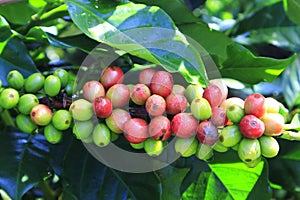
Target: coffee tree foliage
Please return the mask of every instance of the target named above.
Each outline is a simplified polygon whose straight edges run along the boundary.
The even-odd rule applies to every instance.
[[[204,1],[162,0],[158,1],[142,0],[123,1],[119,0],[35,0],[0,2],[0,76],[4,87],[8,86],[6,76],[9,71],[16,69],[25,77],[36,72],[40,72],[46,75],[61,67],[76,74],[84,59],[97,47],[97,56],[102,60],[122,54],[114,63],[126,70],[145,64],[155,64],[164,66],[165,70],[172,72],[180,72],[187,82],[198,82],[204,85],[208,83],[210,74],[204,67],[214,63],[230,88],[230,96],[237,96],[242,98],[251,93],[258,93],[276,98],[288,108],[287,121],[291,122],[292,130],[288,140],[278,139],[281,148],[278,157],[271,159],[264,159],[254,168],[249,168],[241,162],[233,150],[223,153],[216,153],[211,161],[202,161],[194,157],[180,158],[165,168],[148,173],[127,173],[110,168],[96,160],[70,131],[64,132],[63,139],[59,144],[49,144],[41,133],[32,135],[23,133],[15,125],[16,110],[2,110],[0,121],[0,185],[2,197],[8,196],[13,199],[32,199],[40,197],[47,199],[54,199],[60,197],[64,199],[233,199],[242,199],[299,198],[300,172],[299,144],[296,140],[299,127],[298,113],[300,85],[299,51],[300,43],[300,23],[299,18],[300,6],[297,0],[235,1],[208,0]],[[187,45],[190,41],[201,46],[200,52]],[[181,51],[183,46],[187,52],[179,57],[173,53]],[[164,33],[185,35],[177,38]],[[120,143],[121,147],[128,148],[128,144]],[[187,62],[191,58],[196,58],[194,63]],[[199,66],[196,71],[192,64]],[[136,34],[139,29],[142,34]],[[183,38],[189,38],[186,42]]]

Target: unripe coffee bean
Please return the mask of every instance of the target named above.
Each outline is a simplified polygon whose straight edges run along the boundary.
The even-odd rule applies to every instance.
[[[18,104],[19,98],[19,92],[12,88],[7,88],[3,90],[0,95],[0,105],[2,108],[9,109],[13,108]]]
[[[59,78],[53,75],[49,75],[45,80],[44,85],[44,90],[47,95],[51,97],[58,95],[61,89],[61,83]]]
[[[13,70],[9,72],[7,76],[7,79],[9,86],[17,90],[21,90],[19,89],[23,88],[24,84],[25,81],[23,76],[20,72],[16,70]]]
[[[147,139],[144,143],[144,149],[146,153],[150,156],[158,156],[162,153],[164,148],[163,143],[161,140],[155,140],[151,138]]]
[[[24,85],[25,91],[29,93],[35,93],[42,89],[44,85],[45,79],[45,77],[40,73],[35,73],[33,74],[32,74],[28,77],[27,78]]]
[[[196,138],[195,137],[192,137],[188,138],[177,138],[175,142],[175,150],[176,152],[181,154],[182,157],[189,157],[195,154],[197,150],[198,144],[198,142]]]
[[[110,143],[111,139],[111,134],[109,129],[105,124],[101,123],[97,125],[96,126],[93,131],[93,140],[96,145],[100,147],[104,147],[108,145]]]
[[[25,94],[21,96],[18,103],[18,108],[19,112],[20,112],[27,115],[28,114],[30,114],[30,112],[34,106],[38,105],[39,104],[39,100],[38,99],[35,95],[31,94]]]
[[[52,124],[47,124],[49,125],[45,126],[44,131],[44,135],[46,139],[49,143],[55,144],[60,142],[61,141],[63,136],[63,132],[60,132],[62,131],[56,129]]]
[[[16,124],[17,126],[22,132],[32,134],[36,131],[38,127],[31,119],[29,115],[19,114],[18,116],[17,114],[16,120]]]

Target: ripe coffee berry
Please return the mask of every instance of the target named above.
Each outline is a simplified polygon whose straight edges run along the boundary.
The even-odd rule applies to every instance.
[[[118,108],[127,105],[130,99],[130,90],[127,85],[121,84],[116,84],[114,85],[108,89],[107,94],[106,92],[106,97],[110,100],[114,108]]]
[[[184,112],[188,106],[188,101],[184,95],[178,94],[170,94],[166,99],[166,112],[169,114],[174,115],[181,112]]]
[[[265,108],[264,105],[265,101],[265,97],[263,95],[259,94],[250,94],[245,100],[244,105],[244,109],[246,114],[250,114],[254,115],[259,118],[263,116],[265,112]]]
[[[212,111],[211,120],[214,125],[218,127],[220,126],[224,126],[227,122],[228,120],[226,114],[226,110],[219,107],[215,107],[211,109],[213,110]]]
[[[111,115],[105,119],[106,124],[109,128],[112,131],[116,133],[123,133],[123,129],[124,125],[127,121],[131,119],[130,113],[122,109],[118,108],[117,108],[113,110]]]
[[[156,70],[152,68],[148,68],[143,70],[142,70],[139,75],[138,81],[140,82],[138,83],[144,84],[149,87],[150,87],[151,80],[156,71]]]
[[[248,138],[253,139],[259,138],[263,134],[265,130],[265,126],[263,122],[255,116],[253,115],[245,115],[240,122],[239,127],[241,132],[244,136]]]
[[[196,118],[195,119],[191,113],[177,113],[173,118],[171,122],[171,129],[174,134],[179,137],[184,138],[188,138],[193,136],[196,134],[196,130],[198,125],[198,122]]]
[[[103,86],[100,82],[93,80],[85,83],[83,87],[83,97],[90,102],[93,102],[96,97],[106,96],[105,95],[105,90]]]
[[[124,135],[127,140],[131,143],[136,144],[143,142],[148,138],[148,127],[147,122],[142,119],[138,118],[133,118],[129,120],[124,124]]]
[[[111,102],[110,101],[107,97],[96,97],[94,100],[93,104],[93,108],[94,112],[95,113],[97,117],[102,118],[106,118],[110,116],[112,112],[113,107]]]
[[[221,90],[216,84],[210,83],[204,90],[203,94],[203,98],[207,99],[207,100],[211,106],[211,107],[215,107],[220,105],[221,104],[223,100],[222,95],[223,95]]]
[[[221,102],[222,102],[227,99],[228,93],[228,89],[226,84],[220,79],[214,79],[210,81],[210,83],[215,85],[218,86],[221,91],[222,95],[221,98]]]
[[[219,135],[217,127],[213,125],[214,124],[210,121],[202,121],[197,128],[197,136],[200,142],[203,144],[211,146],[215,144],[219,138]]]
[[[149,136],[156,140],[160,140],[164,141],[168,139],[171,135],[171,124],[168,118],[164,116],[159,116],[155,117],[150,121],[148,129],[149,133]]]
[[[150,90],[152,94],[157,94],[165,98],[171,93],[174,83],[172,75],[168,72],[164,71],[157,71],[153,76],[151,80],[150,86]]]
[[[131,90],[131,99],[135,104],[140,105],[144,105],[149,97],[150,97],[151,93],[149,88],[144,84],[137,84],[133,86]]]
[[[265,130],[264,134],[270,136],[277,136],[281,134],[282,134],[284,125],[284,118],[281,114],[275,113],[267,113],[261,117],[261,119],[263,122],[265,126]]]
[[[116,66],[110,66],[106,68],[105,68],[102,72],[100,76],[100,81],[105,88],[107,89],[116,84],[121,83],[122,83],[124,78],[124,74],[121,68]]]
[[[47,106],[42,104],[40,104],[33,107],[30,113],[30,116],[33,122],[38,125],[42,126],[46,126],[47,125],[51,122],[53,113],[52,113],[51,109]]]
[[[172,89],[172,93],[175,94],[185,95],[185,89],[182,85],[176,84],[174,84]]]
[[[145,107],[149,115],[154,116],[159,116],[163,114],[165,112],[166,108],[166,103],[164,98],[158,95],[154,94],[155,95],[152,95],[147,99]]]

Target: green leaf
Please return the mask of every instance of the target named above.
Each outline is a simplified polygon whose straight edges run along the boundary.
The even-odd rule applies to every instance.
[[[9,195],[13,199],[21,199],[24,194],[29,190],[33,188],[38,182],[43,181],[43,178],[48,176],[48,172],[47,170],[49,165],[47,156],[49,151],[48,144],[42,135],[31,135],[19,132],[19,130],[11,128],[6,129],[1,131],[0,138],[0,144],[1,148],[0,155],[0,187],[4,189]]]
[[[290,19],[292,21],[298,24],[299,26],[300,24],[299,14],[300,10],[300,2],[297,0],[284,0],[283,3],[284,1],[284,6],[286,13]]]
[[[36,12],[36,10],[26,1],[20,1],[22,2],[17,2],[4,5],[0,7],[0,15],[2,15],[10,22],[14,24],[22,25],[26,25],[31,19],[31,16],[35,14]],[[23,14],[18,14],[18,13],[22,13]]]
[[[12,34],[10,26],[7,21],[6,21],[4,17],[0,16],[0,43],[1,43],[8,39]]]
[[[242,44],[246,45],[261,44],[265,43],[269,44],[295,52],[296,52],[300,51],[300,26],[287,26],[289,27],[277,26],[279,27],[266,28],[262,28],[255,30],[253,30],[249,32],[249,36],[241,38],[237,37],[236,41]]]
[[[6,77],[9,72],[10,71],[15,69],[16,70],[20,71],[25,77],[35,72],[37,72],[37,67],[36,69],[35,65],[27,51],[25,44],[16,37],[11,37],[5,46],[1,54],[0,55],[0,78],[2,81],[3,85],[7,86],[7,82]]]
[[[283,2],[279,2],[270,6],[267,6],[254,13],[251,13],[246,17],[238,23],[236,32],[234,33],[237,35],[245,33],[248,31],[253,30],[257,30],[261,28],[269,28],[283,26],[283,27],[294,26],[295,24],[289,20],[289,19],[285,13],[282,3]]]
[[[209,166],[214,174],[218,177],[229,193],[233,199],[246,199],[254,187],[256,183],[261,175],[264,167],[264,162],[260,162],[255,168],[250,168],[240,161],[236,154],[238,153],[234,151],[230,151],[225,153],[215,155],[215,160],[213,163],[209,163]]]
[[[153,6],[147,6],[142,4],[126,3],[117,6],[112,4],[105,4],[106,1],[102,2],[103,4],[91,3],[90,1],[80,2],[71,0],[67,0],[68,9],[73,20],[78,27],[87,35],[93,39],[111,46],[125,51],[133,55],[147,60],[153,63],[161,65],[167,70],[171,72],[183,71],[188,82],[200,82],[207,85],[208,81],[206,74],[199,51],[195,45],[187,42],[187,40],[176,28],[170,17],[164,11],[157,7]]]
[[[247,49],[241,46],[237,45],[229,45],[227,50],[228,58],[222,65],[220,69],[222,76],[228,78],[233,78],[240,81],[252,84],[258,83],[263,81],[267,82],[271,82],[275,80],[277,76],[281,74],[289,65],[291,65],[296,58],[296,54],[286,59],[278,59],[263,57],[259,57],[255,56]]]
[[[287,104],[290,109],[295,106],[300,105],[300,57],[298,54],[297,58],[294,63],[292,63],[291,67],[290,67],[284,72],[283,77],[282,83],[283,87],[283,93],[285,100]]]

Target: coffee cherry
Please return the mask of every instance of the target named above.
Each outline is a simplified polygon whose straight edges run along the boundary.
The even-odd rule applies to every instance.
[[[203,144],[205,144],[211,146],[215,144],[219,138],[219,134],[217,128],[213,124],[211,121],[203,121],[198,125],[197,130],[197,137],[199,141]]]
[[[245,114],[243,108],[242,108],[239,106],[235,104],[230,106],[229,106],[227,110],[226,111],[226,115],[228,119],[234,123],[239,123],[244,116]]]
[[[52,112],[48,106],[41,104],[39,104],[35,106],[31,109],[30,116],[33,122],[38,125],[42,126],[46,126],[47,125],[51,122],[53,113]]]
[[[67,130],[70,126],[72,121],[72,117],[70,112],[66,110],[57,110],[53,115],[52,119],[52,123],[56,129],[61,130]]]
[[[47,124],[49,125],[45,126],[44,131],[44,135],[46,139],[49,143],[55,144],[60,142],[62,140],[63,134],[61,131],[56,129],[52,124]]]
[[[202,87],[200,86],[202,85],[195,84],[191,84],[189,85],[188,85],[185,91],[185,95],[189,102],[190,104],[194,99],[198,98],[201,98],[203,94],[204,91]]]
[[[159,116],[163,114],[165,112],[166,108],[166,103],[164,98],[158,95],[154,94],[155,95],[152,95],[147,99],[145,107],[149,115],[154,116]]]
[[[177,138],[175,142],[175,150],[176,152],[181,154],[182,157],[189,157],[195,154],[197,150],[198,146],[198,142],[196,138],[195,137],[192,137],[188,138]]]
[[[264,105],[265,101],[265,97],[263,95],[259,94],[250,94],[245,100],[244,105],[244,109],[246,114],[250,114],[254,115],[259,118],[263,116],[265,112],[265,108]]]
[[[164,141],[168,139],[171,135],[171,124],[168,118],[164,116],[159,116],[155,117],[150,121],[148,129],[149,133],[149,136],[156,140],[160,140]]]
[[[112,131],[116,133],[123,133],[124,124],[129,120],[131,119],[131,118],[130,114],[126,111],[122,109],[118,108],[117,108],[113,110],[111,115],[105,119],[106,124],[109,128]]]
[[[81,121],[86,121],[90,119],[93,115],[92,104],[86,100],[84,99],[77,99],[79,100],[75,100],[70,106],[69,110],[73,118],[73,119]]]
[[[20,112],[27,115],[28,113],[29,115],[33,107],[39,104],[39,100],[38,99],[35,95],[31,94],[26,94],[22,95],[19,99],[18,106],[19,113]]]
[[[166,112],[169,114],[174,115],[181,112],[184,112],[188,106],[188,101],[185,96],[184,96],[180,94],[170,94],[166,99]]]
[[[253,161],[257,159],[261,156],[261,151],[259,142],[257,139],[253,139],[243,138],[240,143],[238,149],[238,155],[240,159],[244,162],[249,162]]]
[[[135,149],[143,149],[144,147],[144,143],[146,142],[142,142],[140,143],[135,144],[131,143],[130,142],[131,147]]]
[[[74,135],[75,135],[77,139],[83,140],[87,138],[92,134],[94,127],[94,126],[93,122],[89,120],[90,121],[77,121],[74,123],[73,130],[72,130]]]
[[[108,66],[110,67],[106,67],[102,72],[100,76],[100,81],[105,88],[107,89],[116,84],[121,83],[122,83],[124,78],[124,74],[121,68],[116,66]]]
[[[228,119],[226,115],[226,110],[218,107],[214,107],[213,109],[212,107],[212,111],[211,120],[214,125],[218,127],[220,126],[224,126],[227,123]]]
[[[97,117],[102,118],[106,118],[110,116],[112,112],[113,107],[111,102],[110,101],[107,97],[97,97],[94,99],[93,106],[93,110]]]
[[[264,157],[268,158],[272,158],[276,156],[278,154],[279,150],[279,145],[276,139],[270,136],[263,136],[259,138],[260,147],[261,149],[261,153]]]
[[[69,72],[68,72],[65,70],[61,68],[56,69],[53,73],[53,75],[59,78],[61,83],[61,87],[63,88],[68,84],[69,78]]]
[[[178,84],[174,84],[172,90],[172,92],[170,93],[176,94],[185,95],[185,93],[186,89],[182,86]]]
[[[240,122],[239,127],[242,134],[246,137],[251,139],[255,139],[260,137],[264,132],[265,130],[265,126],[263,122],[255,116],[253,115],[245,115]]]
[[[59,78],[53,75],[49,75],[45,80],[44,86],[44,90],[47,95],[51,97],[58,95],[61,89],[61,83]]]
[[[130,90],[126,85],[122,84],[116,84],[114,85],[108,89],[107,94],[106,92],[106,97],[110,100],[114,108],[118,108],[127,105],[130,99]]]
[[[174,83],[172,75],[168,72],[164,71],[157,71],[153,76],[151,80],[150,86],[150,90],[152,94],[156,94],[161,96],[165,98],[171,93]]]
[[[140,105],[144,105],[149,97],[150,97],[151,93],[149,88],[146,85],[142,84],[137,84],[133,86],[131,92],[131,99],[135,104]]]
[[[226,147],[232,147],[239,143],[242,137],[242,135],[240,131],[238,126],[236,125],[231,125],[224,127],[221,132],[219,139],[220,143]]]
[[[173,118],[171,122],[171,129],[174,134],[179,137],[184,138],[188,138],[193,136],[196,134],[196,130],[198,125],[198,121],[195,119],[191,113],[177,113]]]
[[[144,149],[146,153],[150,156],[158,156],[162,153],[164,148],[163,143],[161,140],[155,140],[150,138],[148,139],[144,142]]]
[[[203,160],[209,160],[213,155],[213,148],[211,146],[199,143],[195,156],[200,159]]]
[[[221,103],[220,108],[227,110],[229,106],[230,107],[232,105],[237,105],[242,108],[244,109],[244,100],[238,97],[231,97],[222,102],[222,105]]]
[[[152,68],[149,68],[142,70],[139,75],[138,80],[139,83],[144,84],[149,87],[150,87],[151,80],[156,71],[156,70]]]
[[[67,85],[65,87],[65,91],[67,94],[67,96],[72,96],[75,91],[76,86],[77,88],[77,83],[75,81],[71,80],[72,81],[68,81]]]
[[[12,88],[7,88],[3,90],[0,95],[0,106],[5,109],[9,109],[13,108],[18,104],[19,98],[19,92]]]
[[[96,97],[106,96],[105,95],[105,90],[102,84],[98,81],[93,80],[85,83],[83,87],[83,97],[90,102],[93,102]]]
[[[22,132],[31,134],[35,132],[36,131],[38,127],[37,126],[31,119],[29,115],[19,114],[18,116],[17,114],[16,120],[16,124],[17,126]]]
[[[148,127],[147,122],[142,119],[138,118],[133,118],[129,120],[124,124],[124,135],[127,140],[131,143],[136,144],[143,142],[148,138]]]
[[[264,134],[270,136],[277,136],[282,134],[284,125],[284,118],[281,114],[275,113],[267,113],[260,118],[264,124],[265,125],[265,129]]]
[[[210,83],[215,85],[218,86],[221,91],[222,94],[221,99],[220,101],[222,102],[226,100],[228,95],[228,88],[227,86],[222,79],[214,79],[210,81]]]
[[[24,87],[26,92],[31,93],[35,93],[42,89],[44,85],[45,79],[45,77],[40,73],[36,73],[32,74],[28,77],[27,78],[25,81]]]
[[[93,140],[96,145],[100,147],[104,147],[108,145],[110,143],[111,139],[111,134],[109,129],[105,124],[101,123],[99,124],[97,124],[93,131]]]
[[[266,114],[267,113],[279,113],[280,109],[280,103],[275,99],[271,97],[266,97],[268,98],[265,98],[264,106]]]
[[[200,97],[193,100],[191,104],[191,112],[193,113],[194,117],[201,121],[204,120],[208,119],[210,118],[212,114],[212,110],[210,105],[208,101],[204,98]]]
[[[204,90],[203,94],[203,98],[204,98],[208,101],[211,106],[211,107],[215,107],[221,105],[222,101],[223,103],[222,95],[223,95],[221,90],[216,84],[210,83]]]
[[[15,89],[17,90],[21,90],[19,89],[23,88],[24,84],[25,81],[23,76],[20,72],[16,70],[13,70],[9,72],[7,76],[7,80],[10,87]]]
[[[225,146],[218,140],[213,146],[213,149],[218,152],[223,153],[228,151],[229,149],[229,148]]]

